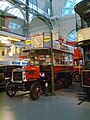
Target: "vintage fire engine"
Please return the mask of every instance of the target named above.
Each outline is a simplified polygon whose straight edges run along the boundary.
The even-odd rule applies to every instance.
[[[51,64],[51,54],[53,54],[53,64],[54,78],[54,82],[55,86],[62,86],[67,88],[68,87],[72,84],[72,78],[71,74],[73,69],[73,47],[65,44],[61,44],[60,42],[54,41],[55,42],[53,45],[53,53],[51,53],[51,48],[40,47],[34,48],[27,48],[27,47],[23,50],[22,55],[24,55],[26,59],[24,60],[28,60],[28,65],[22,68],[14,69],[12,73],[12,77],[11,81],[7,84],[6,89],[6,91],[7,95],[11,97],[15,95],[17,91],[22,90],[20,91],[27,90],[25,91],[30,91],[30,94],[31,98],[35,100],[39,98],[41,94],[46,92],[48,86],[48,90],[50,93],[52,88],[51,79],[51,71],[52,73]],[[44,73],[45,75],[46,76],[42,76],[39,74]]]

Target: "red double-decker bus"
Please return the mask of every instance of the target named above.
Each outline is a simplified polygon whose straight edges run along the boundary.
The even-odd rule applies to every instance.
[[[75,47],[74,50],[73,63],[73,67],[72,80],[76,82],[80,82],[81,78],[81,73],[83,61],[83,56],[82,49],[79,47]]]
[[[40,67],[40,72],[43,69],[47,75],[48,77],[48,81],[51,81],[51,73],[52,69],[51,68],[51,64],[53,64],[54,78],[54,82],[59,85],[59,84],[63,84],[65,86],[63,87],[68,87],[71,83],[72,85],[72,77],[73,65],[73,61],[74,47],[66,44],[66,43],[61,42],[61,43],[57,41],[53,41],[53,53],[51,53],[51,48],[47,47],[46,49],[46,46],[41,48],[42,47],[32,48],[28,48],[26,47],[23,52],[23,53],[28,59],[30,63],[30,65],[36,65]],[[51,63],[51,59],[53,59],[53,61],[53,63]],[[53,58],[52,57],[51,54],[53,54]]]
[[[70,45],[74,47],[73,60],[73,66],[72,77],[72,81],[76,82],[80,82],[81,80],[81,72],[83,61],[83,52],[82,48],[77,46],[77,41],[76,40],[74,41],[67,41],[67,44]]]
[[[12,78],[10,82],[10,83],[7,84],[6,89],[6,93],[11,97],[15,95],[17,91],[22,90],[30,90],[30,92],[31,98],[35,100],[38,99],[41,93],[41,89],[44,94],[45,92],[45,87],[47,87],[48,85],[49,92],[52,92],[52,88],[54,87],[61,86],[66,88],[70,86],[69,85],[73,84],[72,83],[72,79],[73,63],[73,59],[74,47],[68,45],[64,43],[61,43],[57,41],[53,41],[53,45],[52,52],[50,47],[46,47],[46,45],[42,47],[36,47],[38,46],[33,47],[27,46],[26,45],[21,55],[26,57],[22,60],[25,61],[29,60],[28,61],[28,64],[22,68],[21,69],[17,69],[13,70],[12,74]],[[54,83],[54,84],[51,83],[55,82]]]

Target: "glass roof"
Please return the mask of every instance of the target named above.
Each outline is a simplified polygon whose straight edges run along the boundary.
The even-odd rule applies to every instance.
[[[20,8],[15,6],[15,3],[14,5],[9,3],[10,2],[3,0],[5,1],[0,1],[0,8],[1,10],[11,14],[18,17],[22,19],[26,19],[25,18],[24,14],[25,16],[25,10],[24,12],[23,7],[21,11]],[[41,9],[37,6],[30,2],[34,2],[30,0],[29,3],[30,10],[31,8],[33,10],[32,13],[33,13],[34,10],[38,12],[42,14],[47,16],[49,14],[47,13],[42,9],[44,8]],[[26,0],[16,0],[22,5],[22,4],[25,5],[26,4]],[[30,22],[33,16],[34,15],[30,13],[29,14],[29,22]],[[41,4],[44,4],[39,6],[44,6],[45,8],[45,1]],[[39,2],[38,0],[37,2]],[[36,1],[37,0],[35,0],[35,1]],[[25,6],[24,5],[24,7],[25,7]],[[23,13],[23,14],[22,15],[22,13]]]
[[[6,10],[8,14],[9,13],[13,15],[22,19],[25,19],[23,15],[25,14],[25,11],[23,9],[21,13],[21,11],[20,9],[15,7],[14,5],[9,3],[10,2],[4,1],[0,1],[0,8],[3,12],[4,11]],[[29,12],[30,17],[29,15],[30,21],[33,15],[30,13]],[[23,14],[22,13],[23,12]]]
[[[17,0],[19,1],[25,4],[26,4],[26,0]]]
[[[62,11],[62,16],[66,16],[76,13],[74,11],[74,7],[77,3],[83,1],[81,0],[65,0]]]
[[[12,0],[0,0],[0,9],[1,13],[0,14],[4,16],[15,16],[18,18],[24,19],[27,23],[26,12],[26,0],[14,0],[16,1]],[[29,16],[29,21],[27,22],[31,23],[30,22],[33,18],[33,13],[37,12],[42,14],[48,17],[48,13],[49,15],[48,11],[50,6],[49,7],[49,2],[48,2],[49,0],[28,0],[29,2],[29,11],[30,9]],[[20,25],[20,23],[13,20],[14,21],[10,20],[9,19],[8,26],[9,29],[7,30],[10,31],[14,33],[14,31],[17,35],[18,33],[16,32],[22,29],[22,25]],[[3,19],[2,26],[0,26],[4,29],[6,29],[5,26],[5,21],[2,17],[1,19]],[[23,35],[24,34],[25,34],[25,30],[24,33],[23,33],[19,33]],[[48,4],[47,6],[47,1],[48,3]]]
[[[3,11],[7,10],[7,13],[9,13],[13,15],[21,18],[24,19],[23,15],[19,9],[14,7],[15,6],[6,1],[0,1],[0,9]]]
[[[75,41],[76,39],[76,29],[73,30],[68,34],[67,39],[69,41]]]

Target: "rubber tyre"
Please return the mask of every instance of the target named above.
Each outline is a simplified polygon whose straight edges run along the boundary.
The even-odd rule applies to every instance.
[[[79,73],[75,72],[74,74],[73,72],[72,79],[74,81],[79,82],[80,81],[80,77]]]
[[[30,90],[30,96],[32,100],[36,100],[39,99],[39,98],[42,93],[42,89],[40,84],[38,83],[40,82],[35,82],[33,83],[32,84]]]
[[[13,86],[12,82],[8,82],[6,86],[6,94],[10,97],[11,97],[15,96],[16,92]]]

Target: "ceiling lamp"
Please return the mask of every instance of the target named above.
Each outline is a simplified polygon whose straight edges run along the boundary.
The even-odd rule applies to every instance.
[[[11,50],[8,54],[9,56],[13,56],[13,52]]]
[[[6,40],[1,40],[1,43],[6,44],[10,44],[10,41]]]

